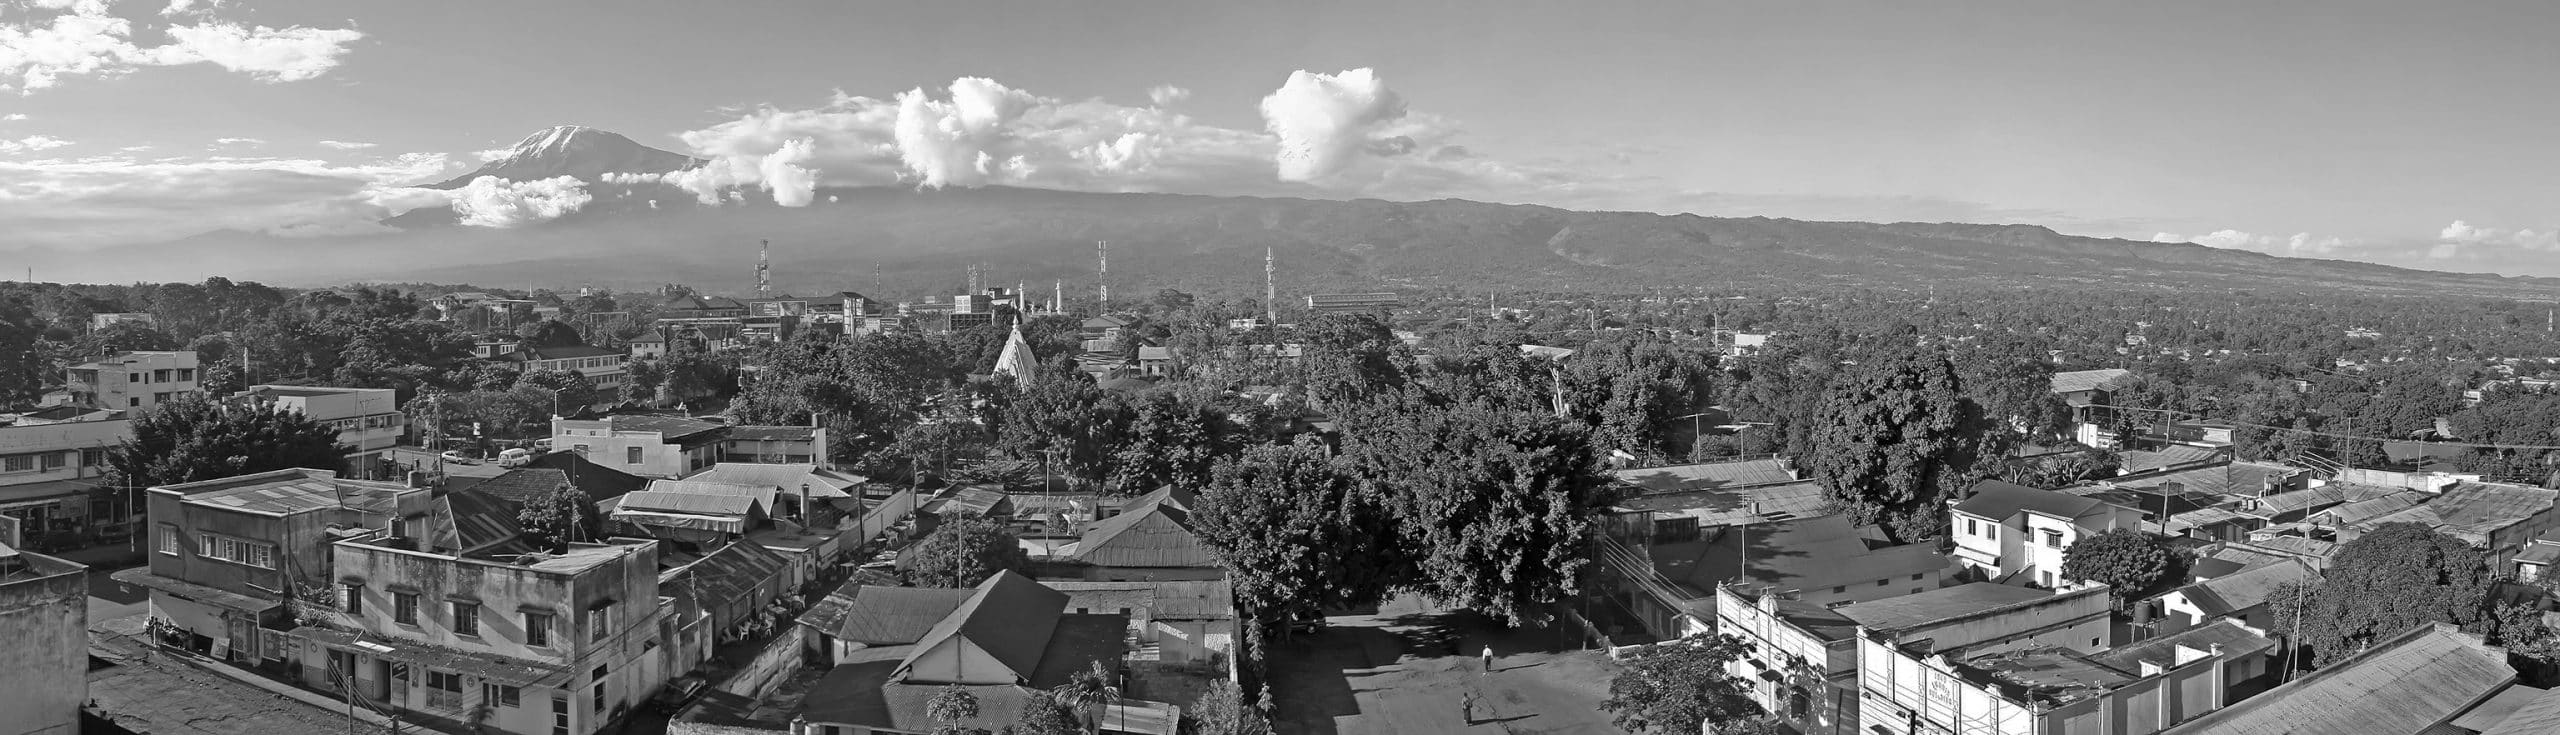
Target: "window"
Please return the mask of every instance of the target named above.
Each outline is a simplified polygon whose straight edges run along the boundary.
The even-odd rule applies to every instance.
[[[128,403],[129,407],[139,407],[141,402],[140,397],[128,397]]]
[[[591,701],[592,711],[601,714],[605,712],[605,700],[607,667],[600,665],[592,671]]]
[[[1699,537],[1698,519],[1691,517],[1656,519],[1653,527],[1655,543],[1678,543],[1694,541]]]
[[[483,689],[483,705],[512,708],[520,707],[521,690],[517,687],[484,682]]]
[[[174,371],[169,369],[158,369],[153,371],[152,377],[150,382],[159,383],[173,382],[172,379]]]
[[[428,689],[428,703],[431,708],[446,709],[459,708],[461,704],[462,676],[458,673],[450,673],[427,669],[426,681]]]
[[[1877,587],[1885,587],[1889,585],[1890,581],[1888,578],[1884,580],[1877,580]]]
[[[626,448],[626,464],[638,464],[642,462],[642,448],[634,446]]]
[[[158,392],[153,394],[153,401],[156,403],[166,402],[170,400],[171,394],[166,392]]]
[[[135,373],[128,373],[129,384],[136,383],[140,383],[144,382],[144,374],[137,372]]]
[[[1845,593],[1848,588],[1844,585],[1842,586],[1835,586],[1834,593],[1837,594]]]
[[[2061,548],[2063,534],[2057,530],[2045,530],[2043,532],[2045,545],[2051,548]]]
[[[1981,535],[1978,526],[1978,521],[1968,518],[1965,522],[1967,535]]]
[[[524,626],[527,645],[537,647],[546,647],[550,645],[550,631],[552,620],[552,615],[537,613],[525,613],[524,618]]]
[[[552,735],[569,735],[569,724],[570,720],[568,699],[566,695],[553,695],[552,700],[553,723],[551,730]]]
[[[53,452],[41,455],[41,465],[43,470],[50,471],[63,469],[67,465],[68,453]]]
[[[477,616],[479,607],[476,603],[464,602],[452,602],[451,606],[453,631],[459,635],[478,636]]]
[[[345,584],[342,589],[342,610],[349,615],[362,615],[363,611],[362,605],[364,588],[362,584]]]
[[[1913,581],[1922,581],[1925,577],[1925,573],[1915,573],[1909,578]]]
[[[274,569],[273,549],[271,545],[209,534],[199,534],[199,556],[265,569]]]
[[[93,448],[81,450],[81,466],[86,467],[102,467],[107,465],[107,453],[105,449]]]
[[[393,592],[393,618],[395,623],[410,625],[417,625],[417,602],[416,595],[411,593]]]
[[[609,604],[592,609],[588,613],[588,625],[590,629],[590,640],[600,642],[607,637],[610,624],[612,608]]]
[[[0,458],[0,471],[11,472],[26,472],[35,470],[36,461],[34,455],[11,455]]]
[[[176,370],[176,380],[179,382],[193,382],[196,378],[196,370],[191,368],[182,368]]]
[[[177,556],[181,555],[181,546],[177,530],[174,525],[164,523],[159,525],[158,530],[156,547],[159,552],[166,555]]]
[[[2049,588],[2055,586],[2055,577],[2053,572],[2046,571],[2041,573],[2041,579],[2044,586]]]

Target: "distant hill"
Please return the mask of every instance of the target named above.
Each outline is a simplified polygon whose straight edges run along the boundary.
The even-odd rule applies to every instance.
[[[589,181],[596,203],[550,223],[507,230],[453,226],[450,210],[423,210],[388,222],[400,232],[329,238],[286,238],[232,231],[97,253],[55,254],[66,267],[52,268],[40,252],[31,253],[41,271],[116,264],[106,281],[196,279],[211,274],[303,285],[355,280],[461,282],[497,287],[649,286],[676,281],[707,290],[738,292],[750,286],[757,241],[772,240],[777,286],[784,291],[870,290],[875,264],[888,274],[882,288],[890,296],[940,294],[958,287],[966,263],[984,262],[990,283],[1064,284],[1078,294],[1091,293],[1094,242],[1111,241],[1114,291],[1138,296],[1166,286],[1239,296],[1259,293],[1264,247],[1277,252],[1284,293],[1364,288],[1624,291],[1652,287],[1809,284],[2310,291],[2548,297],[2560,279],[2433,272],[2346,261],[2288,258],[2194,245],[2069,236],[2030,225],[1829,222],[1580,211],[1456,200],[1405,202],[1071,192],[1009,188],[921,191],[898,188],[821,189],[810,207],[783,208],[762,197],[711,208],[672,188],[592,185],[606,173],[664,173],[703,163],[593,128],[558,127],[535,134],[479,170],[433,186],[454,189],[481,175],[519,181],[566,175]]]

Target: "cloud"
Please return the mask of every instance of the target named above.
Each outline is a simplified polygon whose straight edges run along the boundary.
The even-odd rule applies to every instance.
[[[6,115],[0,115],[0,121],[5,121],[9,122],[22,121],[29,119],[27,115],[22,113],[11,113]]]
[[[2507,230],[2496,228],[2474,226],[2463,220],[2455,220],[2440,231],[2437,237],[2440,245],[2430,251],[2431,257],[2450,257],[2461,250],[2458,246],[2475,246],[2474,249],[2492,251],[2502,249],[2548,252],[2560,250],[2560,228],[2540,231],[2532,229]],[[2444,252],[2444,256],[2434,256],[2437,251]]]
[[[204,0],[204,9],[200,11],[194,10],[197,0],[170,0],[168,6],[159,13],[165,16],[186,14],[192,12],[208,13],[222,5],[223,0]]]
[[[16,140],[0,139],[0,154],[12,154],[24,152],[38,152],[71,145],[72,142],[44,135],[33,135]]]
[[[2260,235],[2232,229],[2224,229],[2193,237],[2160,232],[2150,239],[2154,242],[2171,243],[2188,242],[2217,248],[2247,250],[2288,257],[2335,257],[2362,244],[2335,236],[2317,236],[2307,232],[2284,235]]]
[[[1190,89],[1168,84],[1161,84],[1148,89],[1148,95],[1152,104],[1158,107],[1166,107],[1187,99],[1193,94]]]
[[[805,207],[813,201],[816,184],[816,173],[804,166],[814,154],[814,140],[799,139],[787,143],[774,153],[763,158],[758,171],[777,204],[789,207]]]
[[[209,63],[271,83],[313,79],[333,69],[349,46],[365,36],[352,29],[250,27],[219,21],[159,28],[171,42],[146,48],[133,43],[134,22],[108,14],[104,0],[33,0],[26,20],[0,23],[0,91],[16,91],[25,96],[58,85],[64,77],[114,78],[145,67]],[[174,2],[165,14],[181,13],[193,4]],[[35,10],[58,12],[45,21],[34,18]]]
[[[156,242],[223,229],[296,234],[344,233],[382,230],[377,221],[419,206],[442,206],[445,192],[418,194],[404,185],[436,174],[446,166],[443,155],[413,153],[351,164],[302,159],[220,157],[191,159],[173,158],[97,157],[68,161],[0,162],[0,230],[14,243],[77,247]]]
[[[514,227],[551,220],[578,210],[593,200],[582,182],[570,175],[532,181],[510,182],[483,175],[452,193],[451,206],[464,225],[501,228]]]
[[[263,139],[246,137],[226,137],[217,139],[213,142],[218,146],[238,146],[257,147],[262,146],[267,142]]]
[[[322,140],[317,143],[324,147],[341,150],[360,150],[374,148],[379,144],[367,142],[353,142],[329,140]]]
[[[1311,181],[1341,172],[1359,152],[1378,141],[1383,125],[1406,115],[1405,102],[1366,67],[1331,75],[1297,71],[1276,91],[1262,100],[1260,108],[1267,130],[1279,139],[1278,176],[1287,181]]]

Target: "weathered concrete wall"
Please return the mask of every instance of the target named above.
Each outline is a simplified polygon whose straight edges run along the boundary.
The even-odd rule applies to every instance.
[[[5,665],[0,665],[0,735],[77,735],[79,709],[87,699],[86,568],[79,565],[28,554],[35,567],[15,581],[0,582],[0,652],[6,652]]]
[[[759,699],[770,692],[780,682],[802,666],[810,628],[794,625],[773,640],[755,657],[725,680],[713,683],[712,687],[717,690]]]

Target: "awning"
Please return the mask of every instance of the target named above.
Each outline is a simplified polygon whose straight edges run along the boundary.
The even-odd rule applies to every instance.
[[[56,480],[23,484],[0,486],[0,508],[51,503],[65,498],[85,496],[92,487],[107,485],[103,480]]]
[[[742,518],[733,518],[627,510],[616,510],[610,514],[611,520],[646,526],[714,531],[732,533],[744,533],[746,529],[746,520]]]

